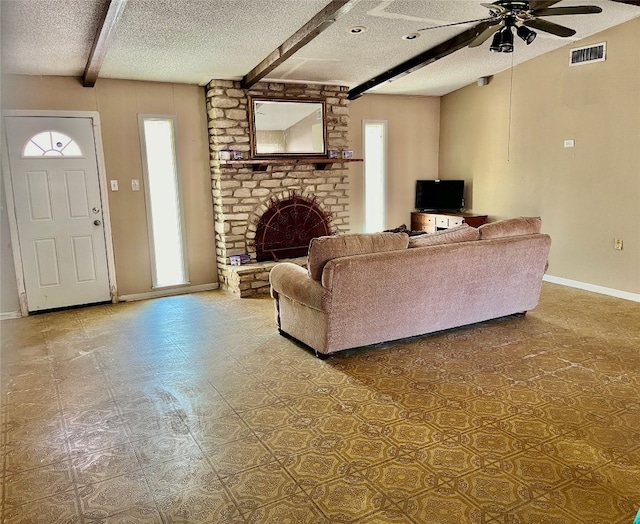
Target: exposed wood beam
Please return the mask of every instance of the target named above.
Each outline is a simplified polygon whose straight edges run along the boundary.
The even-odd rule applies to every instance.
[[[83,77],[83,87],[94,87],[109,46],[114,30],[124,10],[127,0],[108,0],[107,6],[104,16],[97,33],[86,65]]]
[[[310,20],[263,60],[246,75],[242,79],[241,84],[243,88],[248,89],[281,64],[296,52],[303,47],[331,25],[339,17],[351,10],[360,0],[332,0],[319,12]]]
[[[417,55],[373,78],[351,89],[348,93],[348,98],[351,100],[358,98],[365,92],[382,83],[404,74],[408,74],[449,55],[468,45],[486,29],[492,25],[492,22],[481,22],[481,23],[440,44]]]

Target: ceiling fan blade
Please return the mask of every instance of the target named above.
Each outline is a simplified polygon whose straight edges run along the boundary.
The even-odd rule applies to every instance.
[[[568,7],[546,8],[533,10],[532,13],[535,16],[546,16],[567,15],[590,14],[602,13],[602,9],[598,6],[570,6]]]
[[[569,37],[575,35],[576,31],[572,29],[545,20],[539,19],[531,19],[533,20],[528,20],[522,23],[526,26],[534,28],[535,29],[562,37]]]
[[[481,45],[497,31],[504,26],[504,20],[497,20],[493,23],[480,32],[478,36],[470,43],[468,47],[472,48],[477,47]]]
[[[529,3],[529,10],[533,11],[534,10],[542,9],[547,8],[559,2],[561,0],[530,0]]]
[[[640,0],[612,0],[612,1],[625,4],[632,5],[640,7]]]
[[[493,11],[499,12],[503,13],[508,11],[508,9],[498,4],[492,3],[481,3],[482,6]]]
[[[482,22],[493,20],[490,16],[489,18],[485,18],[465,21],[449,23],[450,24],[445,24],[418,29],[416,31],[424,31],[441,28],[467,24],[471,23]]]

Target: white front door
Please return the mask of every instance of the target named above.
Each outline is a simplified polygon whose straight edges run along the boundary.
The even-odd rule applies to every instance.
[[[107,301],[111,300],[102,209],[93,126],[91,118],[33,117],[5,117],[6,130],[13,195],[28,310],[35,311]]]

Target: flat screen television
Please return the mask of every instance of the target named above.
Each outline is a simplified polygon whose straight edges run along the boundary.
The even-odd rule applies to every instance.
[[[459,211],[464,208],[464,180],[416,180],[416,189],[415,208],[421,211],[428,210]]]

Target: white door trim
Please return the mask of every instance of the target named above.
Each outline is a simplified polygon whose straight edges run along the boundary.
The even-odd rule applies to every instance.
[[[10,169],[8,158],[8,147],[4,121],[4,117],[47,117],[86,118],[91,119],[94,133],[94,139],[102,207],[107,259],[107,267],[109,280],[111,300],[115,303],[118,299],[115,269],[115,259],[113,245],[108,194],[108,186],[101,132],[100,117],[98,111],[62,111],[40,110],[4,110],[2,114],[2,168],[5,187],[7,209],[9,220],[9,224],[20,307],[22,316],[28,316],[28,309],[17,224]]]

